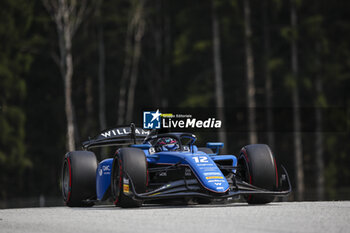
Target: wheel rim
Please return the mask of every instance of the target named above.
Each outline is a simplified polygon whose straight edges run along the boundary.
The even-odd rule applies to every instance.
[[[66,161],[65,159],[63,171],[62,185],[62,189],[63,197],[65,201],[68,201],[70,194],[70,165],[67,159]]]

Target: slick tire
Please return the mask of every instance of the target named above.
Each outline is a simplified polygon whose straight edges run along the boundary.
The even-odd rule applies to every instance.
[[[62,191],[63,199],[66,205],[70,207],[86,207],[93,206],[94,204],[93,200],[96,200],[96,176],[97,162],[95,154],[91,152],[87,151],[74,151],[66,154],[63,162],[61,187]]]
[[[147,180],[147,164],[146,157],[143,151],[139,149],[135,148],[122,148],[117,151],[116,157],[114,159],[112,168],[111,187],[111,191],[113,200],[115,205],[125,208],[140,207],[143,202],[132,198],[133,195],[131,187],[131,181],[134,186],[136,193],[142,193],[146,192]]]
[[[243,181],[251,184],[257,187],[272,191],[277,189],[278,185],[278,174],[275,159],[270,149],[267,145],[263,144],[255,144],[251,145],[248,145],[242,148],[238,160],[238,164],[241,169],[241,174]],[[273,201],[275,196],[258,194],[244,196],[246,200],[249,204],[265,204]]]

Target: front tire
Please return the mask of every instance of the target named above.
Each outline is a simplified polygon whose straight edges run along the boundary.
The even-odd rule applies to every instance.
[[[74,151],[66,154],[63,162],[62,173],[62,177],[61,186],[63,199],[66,205],[70,207],[86,207],[91,206],[95,203],[92,200],[96,199],[96,176],[97,162],[95,154],[91,152],[87,151]]]
[[[143,151],[139,149],[133,148],[122,148],[117,151],[117,155],[114,159],[112,169],[111,185],[112,197],[116,206],[119,206],[124,208],[139,207],[141,206],[143,202],[132,198],[131,180],[137,193],[142,193],[146,192],[147,180],[147,164],[146,157]]]
[[[278,186],[278,174],[275,159],[270,149],[267,145],[263,144],[254,144],[252,145],[248,145],[242,148],[238,159],[238,163],[241,168],[241,174],[243,181],[251,184],[257,187],[262,188],[268,190],[276,190]],[[274,196],[270,195],[255,194],[251,195],[244,196],[246,200],[249,204],[264,204],[272,202],[274,200]]]

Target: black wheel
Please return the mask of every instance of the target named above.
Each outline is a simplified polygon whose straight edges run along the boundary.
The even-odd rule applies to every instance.
[[[66,154],[64,160],[62,170],[62,179],[61,184],[63,199],[67,206],[74,207],[86,207],[91,206],[95,203],[91,200],[96,200],[96,176],[97,162],[95,154],[91,152],[87,151],[74,151]]]
[[[278,186],[278,176],[276,164],[275,159],[270,149],[267,145],[263,144],[255,144],[251,145],[248,145],[242,148],[238,159],[238,163],[241,168],[241,174],[243,181],[244,181],[260,188],[263,188],[269,190],[276,190]],[[246,201],[250,204],[263,204],[271,202],[274,200],[274,196],[268,195],[254,194],[256,195],[249,195],[245,196]]]
[[[138,207],[142,205],[142,201],[135,200],[128,194],[131,194],[130,186],[130,182],[132,181],[133,184],[137,193],[142,193],[146,192],[147,180],[147,166],[146,157],[143,151],[139,149],[133,148],[122,148],[117,151],[117,155],[114,159],[112,168],[111,187],[112,196],[115,205],[125,208]],[[127,179],[127,173],[131,180]]]
[[[209,148],[205,147],[198,147],[198,151],[201,151],[207,154],[214,154],[213,150]]]

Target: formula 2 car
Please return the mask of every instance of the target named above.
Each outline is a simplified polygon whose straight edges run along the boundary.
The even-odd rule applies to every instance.
[[[206,147],[199,147],[195,146],[196,136],[190,133],[160,133],[137,128],[132,123],[130,127],[122,127],[104,131],[96,137],[83,143],[83,151],[68,152],[65,156],[62,169],[62,192],[65,203],[70,207],[81,206],[91,206],[100,201],[111,199],[116,206],[127,207],[138,207],[145,203],[167,203],[173,200],[193,200],[198,203],[209,203],[213,200],[225,200],[242,195],[249,204],[264,204],[273,201],[275,197],[288,195],[291,191],[291,185],[286,169],[282,166],[279,175],[275,159],[269,147],[264,144],[245,145],[237,156],[219,154],[220,148],[224,147],[223,143],[207,143]],[[107,158],[98,163],[95,154],[91,151],[92,147],[117,146],[116,152],[113,158]]]

